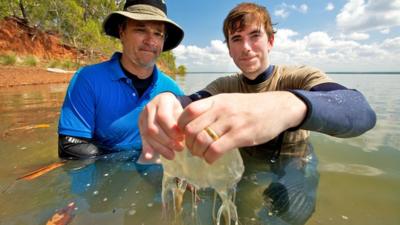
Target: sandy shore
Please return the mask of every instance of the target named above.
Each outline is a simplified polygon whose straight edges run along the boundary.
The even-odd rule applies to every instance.
[[[11,87],[25,85],[49,84],[52,83],[68,83],[73,75],[72,73],[60,73],[50,72],[45,69],[41,68],[29,67],[0,66],[0,88]]]

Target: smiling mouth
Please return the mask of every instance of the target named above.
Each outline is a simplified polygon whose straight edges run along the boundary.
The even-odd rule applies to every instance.
[[[143,50],[143,49],[140,51],[147,53],[157,54],[156,53],[156,52],[152,50]]]
[[[152,48],[140,48],[139,50],[143,52],[155,54],[157,53],[157,50]]]
[[[239,59],[242,61],[249,61],[255,58],[255,56],[251,56],[253,57],[243,57]]]
[[[255,58],[256,56],[256,54],[246,53],[244,55],[243,53],[240,57],[240,60],[250,60]]]

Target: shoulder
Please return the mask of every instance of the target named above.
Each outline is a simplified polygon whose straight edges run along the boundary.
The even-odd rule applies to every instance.
[[[282,65],[277,67],[276,76],[278,76],[279,81],[283,87],[294,89],[302,89],[309,90],[314,86],[323,83],[334,82],[330,77],[328,77],[326,73],[319,69],[311,66],[303,66],[305,65],[297,66],[292,66]]]
[[[81,68],[80,69],[80,70],[76,72],[78,73],[82,76],[93,76],[97,74],[101,74],[105,73],[110,72],[112,66],[112,62],[113,61],[109,60],[107,61],[106,61],[98,63],[85,66]]]
[[[315,67],[303,65],[296,65],[298,66],[292,65],[280,65],[276,67],[279,69],[278,70],[281,74],[288,75],[304,75],[317,74],[326,75],[323,71]]]
[[[228,83],[231,84],[233,83],[237,83],[241,80],[243,75],[239,73],[235,73],[235,74],[228,75],[220,77],[210,83],[210,84],[215,83],[226,83],[224,84]]]
[[[78,71],[81,76],[94,77],[97,79],[101,76],[104,76],[104,74],[117,74],[121,72],[119,61],[122,55],[123,54],[119,52],[115,52],[111,57],[111,58],[105,61],[94,64],[88,65],[84,67],[83,67]]]
[[[176,82],[176,81],[172,79],[172,78],[156,68],[157,70],[158,75],[157,82],[157,86],[158,92],[168,91],[172,91],[174,93],[179,95],[183,94],[183,92],[179,86]]]
[[[157,68],[158,74],[158,80],[161,81],[165,82],[169,84],[173,84],[176,85],[176,82],[168,75],[161,71]]]
[[[113,79],[114,75],[115,77],[117,73],[115,70],[115,66],[113,61],[112,63],[112,60],[102,62],[85,66],[80,68],[75,74],[73,78],[74,81],[79,82],[88,82],[93,84],[107,82]]]
[[[78,69],[71,80],[69,85],[70,89],[82,89],[82,92],[85,88],[87,90],[85,91],[93,90],[96,86],[101,85],[108,83],[111,79],[111,75],[106,75],[108,74],[112,74],[112,72],[110,68],[109,61],[99,63],[85,66]]]
[[[237,73],[229,75],[220,77],[208,84],[206,88],[204,90],[213,95],[215,95],[221,93],[225,93],[236,92],[241,81],[243,75],[238,73]]]

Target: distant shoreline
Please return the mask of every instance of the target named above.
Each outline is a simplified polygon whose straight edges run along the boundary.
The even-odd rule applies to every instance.
[[[381,74],[396,75],[400,75],[400,72],[325,72],[328,74]],[[192,72],[188,71],[187,74],[200,74],[204,73],[211,74],[222,74],[220,73],[231,74],[238,73],[237,71],[233,72],[223,72],[225,71],[217,72],[204,71],[198,72]]]
[[[399,74],[400,76],[400,72],[325,72],[328,74]]]

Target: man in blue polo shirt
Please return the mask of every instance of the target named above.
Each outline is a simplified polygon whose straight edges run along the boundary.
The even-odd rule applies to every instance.
[[[168,18],[165,2],[160,0],[127,0],[124,6],[124,10],[111,13],[104,21],[103,26],[106,34],[120,39],[123,49],[122,53],[116,52],[108,61],[82,68],[75,74],[69,86],[61,112],[58,131],[59,135],[59,157],[64,158],[89,158],[107,153],[127,150],[140,152],[142,145],[138,125],[138,118],[146,103],[158,94],[164,92],[172,92],[178,95],[183,93],[175,82],[159,70],[154,63],[161,52],[173,49],[182,41],[184,33],[182,29],[174,22]]]

